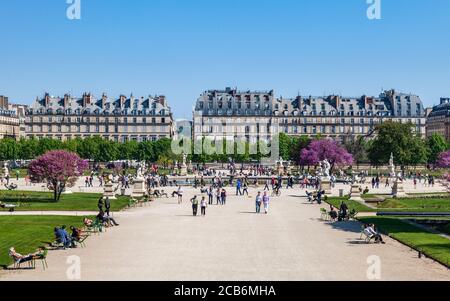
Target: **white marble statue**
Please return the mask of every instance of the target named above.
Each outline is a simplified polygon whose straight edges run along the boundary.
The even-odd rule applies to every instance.
[[[328,178],[330,177],[330,173],[331,165],[327,159],[326,159],[321,162],[321,163],[323,174],[323,176]]]
[[[389,162],[390,171],[390,175],[391,177],[395,177],[396,173],[395,171],[394,158],[393,153],[391,153],[391,156]]]

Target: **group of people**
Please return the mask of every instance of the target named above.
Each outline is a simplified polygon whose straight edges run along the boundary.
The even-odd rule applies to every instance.
[[[68,233],[64,224],[63,226],[59,227],[55,227],[54,230],[55,239],[57,243],[62,245],[65,248],[76,248],[76,243],[80,241],[82,238],[83,234],[82,230],[74,226],[70,226],[70,228],[71,234]]]

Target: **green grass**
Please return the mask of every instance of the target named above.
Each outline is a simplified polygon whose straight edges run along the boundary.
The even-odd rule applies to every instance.
[[[376,212],[376,209],[373,209],[360,203],[355,201],[351,201],[346,198],[328,198],[326,202],[332,205],[337,208],[339,208],[343,200],[346,203],[349,209],[350,210],[354,209],[358,212]]]
[[[364,217],[358,219],[364,223],[374,223],[380,230],[380,231],[423,253],[447,266],[450,264],[450,240],[439,235],[432,233],[410,224],[400,219],[389,217]]]
[[[379,211],[402,212],[450,212],[450,198],[422,198],[424,199],[416,198],[405,198],[403,199],[387,199],[382,203],[378,207]]]
[[[8,255],[9,248],[14,247],[16,251],[24,255],[35,252],[40,246],[45,246],[47,242],[51,243],[54,239],[53,228],[57,226],[65,225],[69,227],[73,225],[81,228],[83,217],[49,216],[0,216],[0,266],[7,266],[13,262]]]
[[[49,192],[10,191],[0,191],[0,201],[6,203],[20,205],[15,209],[18,211],[97,211],[98,200],[101,196],[101,194],[89,193],[77,193],[62,195],[59,202],[53,202],[53,193]],[[118,197],[118,200],[111,200],[111,211],[119,211],[126,207],[128,203],[128,197]]]

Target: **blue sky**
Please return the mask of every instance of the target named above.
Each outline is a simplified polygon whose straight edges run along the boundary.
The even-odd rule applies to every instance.
[[[69,20],[66,16],[67,0],[0,0],[0,93],[9,96],[13,102],[29,103],[46,91],[54,95],[62,95],[67,92],[78,95],[87,90],[97,94],[105,92],[114,97],[122,93],[135,95],[164,94],[168,97],[176,118],[189,118],[196,99],[203,90],[230,87],[244,89],[274,89],[277,95],[288,97],[337,93],[345,96],[378,95],[383,87],[419,94],[427,105],[437,104],[441,96],[450,96],[450,0],[382,0],[382,20],[369,20],[366,16],[367,0],[126,0],[81,0],[81,20]]]

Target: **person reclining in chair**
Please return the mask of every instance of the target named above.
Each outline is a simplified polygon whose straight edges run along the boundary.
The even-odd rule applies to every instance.
[[[0,207],[4,209],[6,209],[10,212],[14,212],[16,207],[17,207],[17,205],[9,204],[5,204],[0,201]]]
[[[365,225],[364,228],[363,232],[371,239],[373,238],[375,239],[375,243],[380,243],[385,244],[385,242],[383,240],[381,235],[376,231],[375,226],[374,224],[368,224],[370,225]]]
[[[10,190],[14,190],[18,188],[18,185],[16,184],[12,183],[9,185],[5,184],[6,189]]]
[[[95,217],[99,220],[104,224],[105,224],[109,227],[113,226],[119,226],[119,225],[113,218],[106,215],[105,214],[103,211],[100,211],[98,215]]]
[[[17,253],[14,247],[11,247],[9,250],[9,256],[18,264],[30,261],[34,259],[37,259],[43,256],[43,252],[41,249],[36,252],[31,254],[23,255],[19,253]]]

